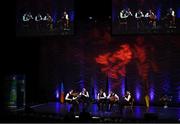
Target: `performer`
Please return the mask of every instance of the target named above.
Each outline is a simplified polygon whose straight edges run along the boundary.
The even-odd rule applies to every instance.
[[[63,14],[63,15],[61,19],[62,19],[63,26],[63,30],[65,30],[69,28],[69,16],[67,12],[65,10]]]
[[[138,31],[142,25],[143,27],[143,20],[142,19],[144,16],[143,12],[139,9],[135,14],[136,21],[137,27]]]
[[[70,90],[66,95],[65,100],[67,103],[72,104],[72,107],[78,110],[79,110],[79,106],[78,97],[79,97],[78,93],[74,92],[74,90]]]
[[[157,18],[153,11],[151,10],[150,10],[146,13],[145,17],[148,18],[148,22],[151,26],[152,24],[152,28],[156,28],[156,18]]]
[[[120,19],[124,19],[128,18],[129,15],[128,14],[126,10],[124,8],[120,13]]]
[[[43,20],[43,19],[40,13],[39,12],[37,16],[35,16],[35,21],[37,22]]]
[[[171,8],[170,7],[168,14],[167,12],[167,16],[169,17],[169,28],[175,28],[175,11]]]
[[[31,19],[33,19],[33,15],[32,17],[31,12],[27,13],[28,12],[24,13],[23,17],[23,21],[26,22],[30,20]]]
[[[132,18],[133,15],[129,7],[126,12],[128,17],[131,16]]]
[[[126,105],[130,105],[131,99],[132,99],[131,94],[129,91],[126,91],[126,93],[124,97],[125,106]]]
[[[38,31],[41,27],[41,23],[43,19],[40,13],[39,12],[37,16],[35,16],[35,20],[36,24],[37,27],[36,27]]]
[[[80,96],[80,100],[83,104],[83,107],[86,108],[88,107],[89,103],[89,95],[88,91],[84,88],[83,88],[79,95]]]
[[[84,88],[83,88],[79,95],[80,95],[81,98],[83,102],[86,102],[88,100],[89,96],[89,95],[88,91]]]
[[[113,104],[118,103],[119,99],[118,95],[112,91],[111,91],[107,98],[109,103],[108,110],[111,111],[111,109],[113,105]]]
[[[31,13],[32,12],[26,12],[25,14],[24,12],[23,19],[23,25],[25,28],[29,28],[30,27],[31,28],[33,17]]]
[[[53,20],[49,13],[48,13],[44,16],[43,20],[46,22],[46,26],[49,30],[53,30],[53,22],[52,24]]]
[[[100,90],[97,97],[98,103],[98,110],[103,110],[104,105],[105,107],[105,101],[106,103],[105,99],[106,101],[106,93],[102,90],[104,89],[100,89]]]
[[[127,30],[127,22],[129,15],[125,9],[123,9],[120,13],[120,24],[125,26],[124,27],[120,29],[124,29]]]

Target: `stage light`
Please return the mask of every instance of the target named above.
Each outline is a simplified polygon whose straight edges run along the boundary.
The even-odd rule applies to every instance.
[[[125,96],[125,78],[123,76],[120,81],[121,85],[120,89],[121,91],[121,95],[124,96]]]
[[[154,90],[152,86],[150,89],[150,100],[153,101],[154,99]]]
[[[74,11],[69,11],[70,19],[71,22],[75,21],[74,20]]]
[[[177,18],[180,18],[180,8],[178,8],[177,11]]]
[[[59,99],[59,90],[57,88],[56,93],[56,98]]]
[[[97,82],[98,81],[94,80],[94,99],[97,99],[98,88],[97,87]]]
[[[62,82],[61,85],[61,93],[60,102],[63,103],[64,103],[64,86]]]
[[[112,88],[112,83],[110,78],[108,76],[108,93],[109,95]]]
[[[140,91],[138,86],[136,86],[136,100],[139,101],[140,99]]]

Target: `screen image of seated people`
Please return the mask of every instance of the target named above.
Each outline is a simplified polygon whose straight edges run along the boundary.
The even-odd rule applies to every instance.
[[[133,33],[175,33],[180,32],[179,28],[180,22],[180,1],[178,0],[150,0],[112,0],[112,34]]]
[[[37,35],[41,34],[46,35],[52,34],[69,35],[73,35],[74,31],[74,0],[25,0],[27,1],[21,0],[17,0],[16,3],[16,34],[19,35]]]

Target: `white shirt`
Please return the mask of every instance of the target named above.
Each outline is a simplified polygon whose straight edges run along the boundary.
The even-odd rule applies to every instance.
[[[86,97],[89,97],[89,94],[86,90],[86,94],[82,94],[84,93],[82,92],[81,91],[79,95],[82,95]]]
[[[100,97],[100,93],[99,92],[97,98],[98,100],[101,99],[105,99],[106,97],[106,93],[104,91],[103,96],[104,97]]]
[[[66,100],[73,100],[69,98],[70,94],[68,93],[67,93],[65,99]]]
[[[27,22],[28,20],[29,22],[29,19],[26,13],[25,15],[24,13],[23,17],[23,21]]]
[[[39,17],[37,16],[35,17],[35,21],[39,21],[43,19],[41,15]]]
[[[113,95],[119,100],[119,98],[117,94]],[[109,94],[107,98],[108,99],[110,99],[111,94]]]
[[[124,99],[129,102],[129,101],[131,97],[130,93],[127,98],[125,97]]]
[[[133,15],[131,11],[127,11],[130,16],[134,16]]]
[[[46,16],[42,19],[45,21],[49,20],[48,19],[48,17]]]
[[[122,11],[120,13],[120,18],[123,18],[121,19],[126,18],[128,17],[125,13],[124,15]]]
[[[66,20],[70,19],[69,18],[68,14],[66,14],[65,17]]]
[[[138,12],[135,13],[135,18],[139,18],[144,17],[144,16],[143,12],[140,12],[140,17],[138,16]]]
[[[175,15],[175,12],[173,11],[172,10],[171,14],[174,18]]]
[[[150,13],[148,11],[145,16],[146,17],[150,17]],[[154,16],[154,15],[153,11],[151,14]]]

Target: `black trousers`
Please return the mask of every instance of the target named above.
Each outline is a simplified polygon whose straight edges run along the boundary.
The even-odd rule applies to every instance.
[[[72,109],[75,111],[79,111],[79,102],[76,100],[66,100],[66,103],[72,104]]]
[[[97,101],[98,109],[100,112],[101,110],[104,111],[105,110],[107,101],[106,99],[101,99]]]

